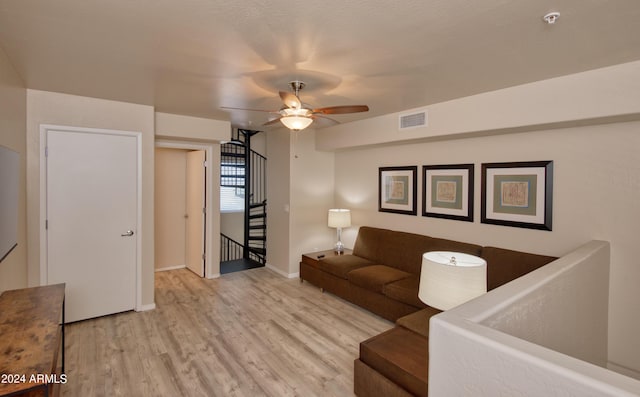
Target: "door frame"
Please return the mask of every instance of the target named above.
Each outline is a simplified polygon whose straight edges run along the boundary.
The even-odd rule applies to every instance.
[[[136,243],[136,267],[135,294],[136,298],[135,307],[135,311],[143,311],[149,309],[142,304],[142,241],[144,233],[142,223],[142,133],[133,131],[78,127],[44,124],[40,124],[40,193],[39,202],[40,256],[40,285],[47,285],[48,274],[47,237],[46,224],[47,214],[46,210],[47,198],[47,161],[45,152],[47,145],[47,133],[58,131],[62,132],[66,131],[82,133],[96,134],[119,135],[130,136],[136,138],[137,171],[136,180],[136,231],[137,236]]]
[[[205,217],[206,226],[205,227],[205,233],[207,237],[205,240],[205,278],[210,279],[220,277],[219,268],[219,252],[214,250],[219,250],[219,243],[215,244],[215,239],[214,216],[215,210],[212,204],[214,195],[215,169],[216,165],[214,161],[214,144],[202,142],[167,140],[155,140],[155,148],[179,149],[188,150],[203,150],[206,154],[206,178],[205,197],[206,195],[205,206],[206,210]]]

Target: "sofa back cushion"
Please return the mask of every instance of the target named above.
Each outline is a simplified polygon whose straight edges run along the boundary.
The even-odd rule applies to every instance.
[[[487,262],[487,290],[491,290],[502,285],[551,262],[558,258],[554,257],[534,254],[493,247],[483,247],[481,255]]]
[[[479,255],[482,247],[478,245],[437,238],[410,233],[364,226],[359,229],[358,236],[354,245],[353,254],[387,266],[393,267],[416,275],[420,274],[422,256],[425,252],[434,251],[453,251],[467,253],[473,255]]]

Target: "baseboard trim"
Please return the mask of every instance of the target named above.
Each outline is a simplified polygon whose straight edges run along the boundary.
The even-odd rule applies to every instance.
[[[640,380],[640,372],[639,372],[635,370],[609,361],[607,364],[607,368],[610,370],[624,375],[635,379]]]
[[[298,278],[300,274],[299,272],[295,273],[287,273],[268,263],[267,262],[265,266],[269,269],[282,276],[290,279],[293,278]]]
[[[135,311],[138,312],[140,312],[154,310],[156,307],[155,303],[153,303],[149,304],[143,305],[136,307]]]
[[[167,271],[181,269],[186,268],[186,266],[184,265],[177,265],[179,266],[175,266],[159,268],[155,269],[155,272]]]

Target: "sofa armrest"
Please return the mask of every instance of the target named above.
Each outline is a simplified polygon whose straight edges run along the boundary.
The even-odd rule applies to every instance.
[[[406,328],[427,338],[428,338],[429,334],[429,321],[432,316],[440,313],[443,311],[428,306],[427,307],[414,313],[404,316],[400,318],[396,321],[396,325]]]

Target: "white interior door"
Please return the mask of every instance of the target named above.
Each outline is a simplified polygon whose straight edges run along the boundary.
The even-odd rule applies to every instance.
[[[137,136],[75,131],[47,131],[46,170],[47,258],[47,284],[66,283],[66,321],[76,321],[134,309],[136,300],[137,221],[138,151]]]
[[[186,204],[187,217],[186,228],[186,267],[203,278],[204,277],[205,255],[205,198],[205,151],[201,150],[191,151],[187,153]]]

